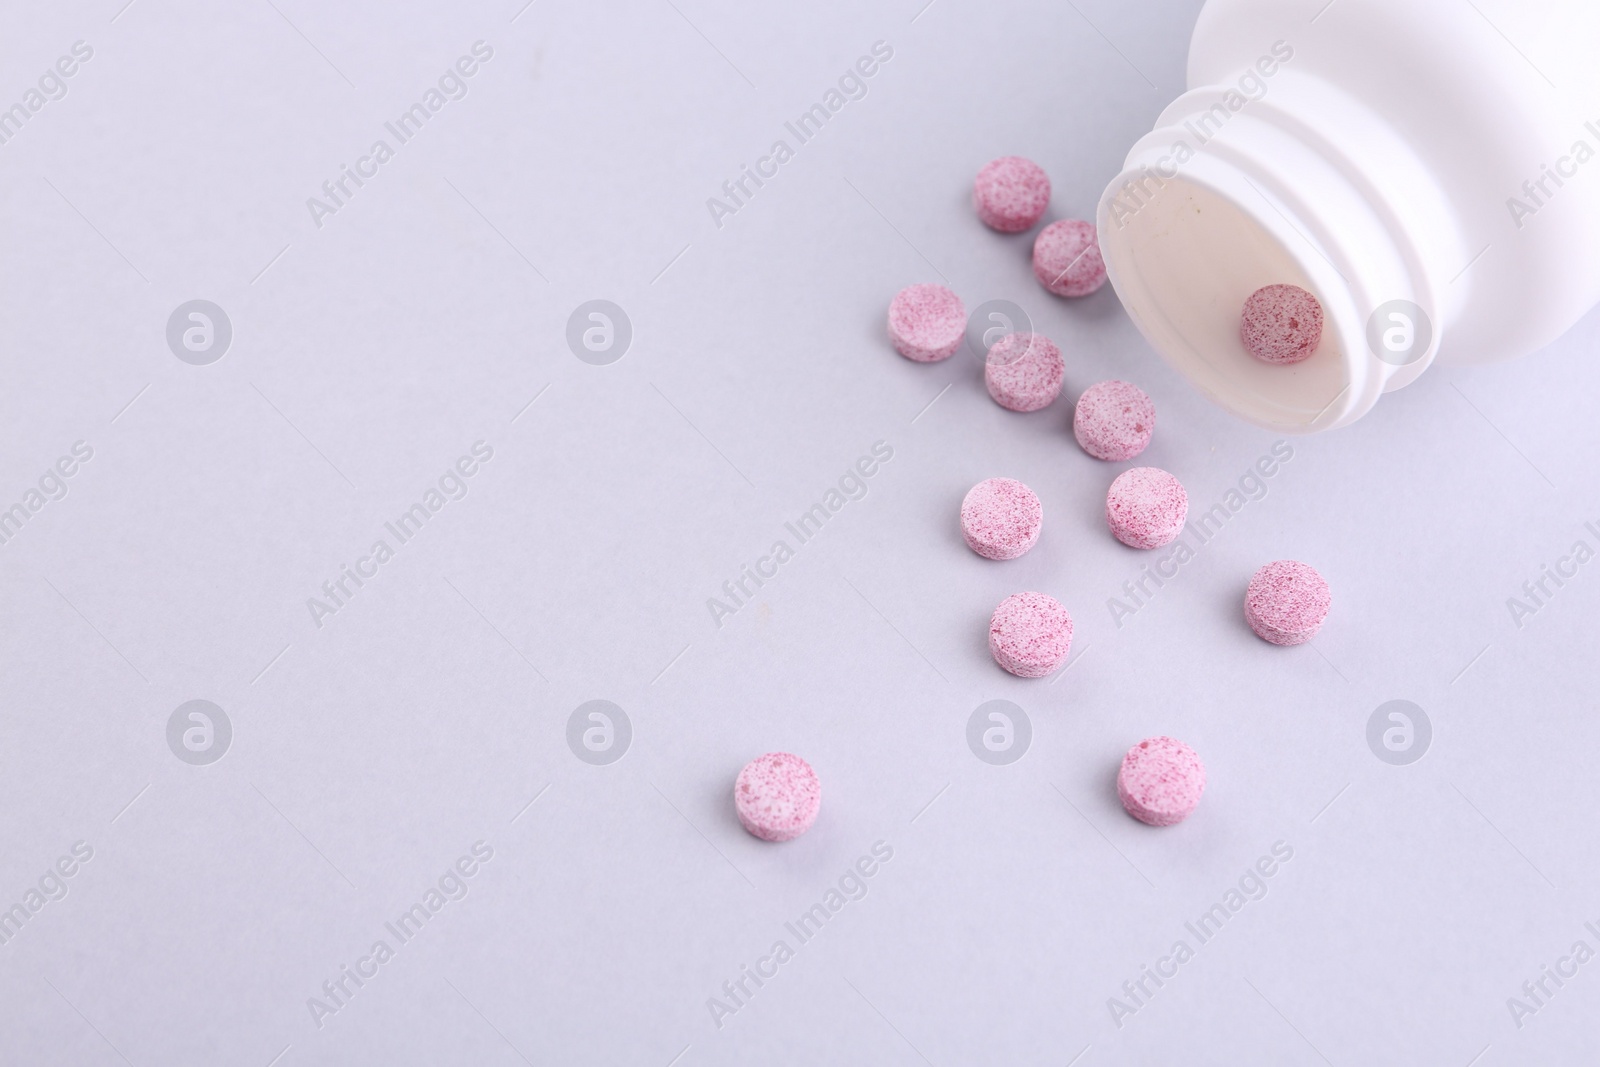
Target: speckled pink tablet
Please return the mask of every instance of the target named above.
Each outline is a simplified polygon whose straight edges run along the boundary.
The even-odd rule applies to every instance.
[[[1136,457],[1148,446],[1153,433],[1155,410],[1152,401],[1142,390],[1126,382],[1111,380],[1092,385],[1079,399],[1074,412],[1074,434],[1081,447],[1090,455],[1101,460],[1122,461]]]
[[[1036,494],[1022,482],[1007,478],[991,478],[977,484],[966,494],[960,509],[961,529],[967,545],[979,555],[992,560],[1009,560],[1022,556],[1037,542],[1042,526],[1042,505]]]
[[[1137,467],[1124,472],[1114,480],[1107,494],[1106,515],[1109,528],[1115,537],[1124,544],[1137,549],[1155,549],[1171,543],[1181,533],[1187,518],[1187,494],[1179,480],[1169,472],[1153,467]]]
[[[1108,277],[1093,224],[1079,220],[1060,220],[1046,227],[1036,238],[1033,253],[1033,270],[1038,281],[1051,292],[1059,296],[1076,297],[1089,295],[1103,286]]]
[[[1169,826],[1181,822],[1195,810],[1205,789],[1206,775],[1203,763],[1189,746],[1170,737],[1158,736],[1141,741],[1131,748],[1123,759],[1117,778],[1118,796],[1126,811],[1136,819],[1153,826]]]
[[[1005,670],[1020,677],[1036,678],[1050,675],[1065,661],[1069,653],[1074,624],[1066,608],[1050,596],[1035,592],[1024,592],[1009,597],[997,607],[991,618],[989,645],[995,661]]]
[[[1241,319],[1240,335],[1245,347],[1256,358],[1271,364],[1294,364],[1309,358],[1316,350],[1321,340],[1324,314],[1321,304],[1313,294],[1294,285],[1276,284],[1258,289],[1245,303]]]
[[[738,775],[733,792],[737,815],[744,828],[753,835],[764,840],[776,842],[788,841],[806,832],[813,824],[819,811],[821,792],[818,777],[806,761],[795,755],[775,752],[760,756],[746,765]]]
[[[1316,635],[1332,607],[1329,585],[1314,568],[1301,562],[1281,560],[1262,566],[1250,580],[1245,599],[1245,615],[1253,631],[1263,639],[1276,645],[1291,646],[1305,643]]]
[[[1017,412],[1032,412],[1047,406],[1059,396],[1064,376],[1064,362],[1059,348],[1042,334],[1020,332],[1003,335],[988,351],[985,366],[985,381],[991,396],[1002,406]]]
[[[1005,156],[992,161],[979,170],[974,185],[974,204],[982,222],[999,232],[1014,233],[1029,229],[1041,218],[1048,206],[1051,194],[1051,184],[1044,170],[1028,159],[1017,156]]]
[[[949,358],[962,344],[966,326],[966,313],[962,302],[956,294],[944,286],[930,283],[910,286],[900,291],[891,302],[888,315],[888,329],[896,349],[906,358],[920,362],[934,362]]]

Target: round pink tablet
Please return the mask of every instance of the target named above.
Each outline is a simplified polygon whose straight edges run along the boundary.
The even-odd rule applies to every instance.
[[[1284,646],[1299,645],[1312,639],[1320,629],[1331,607],[1331,594],[1328,584],[1314,568],[1301,562],[1281,560],[1262,566],[1250,580],[1245,599],[1245,616],[1255,633],[1267,642]]]
[[[936,284],[917,284],[903,289],[892,300],[888,315],[888,329],[896,349],[906,358],[920,362],[933,362],[946,359],[955,353],[964,339],[966,324],[966,313],[960,297],[946,287]]]
[[[1020,332],[1003,335],[987,352],[985,369],[985,381],[991,396],[1002,406],[1017,412],[1032,412],[1049,405],[1060,393],[1064,376],[1064,362],[1059,348],[1042,334]]]
[[[1316,350],[1321,340],[1324,314],[1321,304],[1313,294],[1294,285],[1276,284],[1258,289],[1245,303],[1241,319],[1240,335],[1245,347],[1256,358],[1271,364],[1293,364],[1309,358]]]
[[[992,560],[1011,560],[1023,555],[1037,542],[1042,526],[1042,505],[1036,494],[1022,482],[1007,478],[991,478],[977,484],[966,494],[960,509],[961,529],[967,545],[979,555]]]
[[[820,784],[816,774],[805,760],[789,753],[768,753],[751,761],[739,772],[734,789],[736,812],[741,823],[749,833],[764,840],[776,842],[788,841],[806,832],[814,823],[820,808]]]
[[[1005,670],[1020,677],[1035,678],[1051,675],[1066,659],[1070,650],[1073,622],[1066,608],[1050,596],[1035,592],[1024,592],[1009,597],[997,607],[991,618],[989,641],[991,652],[996,662]]]
[[[1051,184],[1044,170],[1028,159],[1017,156],[1006,156],[991,161],[979,171],[974,184],[974,204],[982,222],[999,232],[1014,233],[1029,229],[1041,218],[1048,206],[1051,194]]]
[[[1155,411],[1152,401],[1142,390],[1126,382],[1110,380],[1092,386],[1081,395],[1074,411],[1074,434],[1081,447],[1090,455],[1101,460],[1122,461],[1136,457],[1148,446],[1153,432]]]
[[[1126,811],[1136,819],[1153,826],[1169,826],[1181,822],[1195,810],[1202,796],[1206,782],[1205,769],[1197,754],[1186,744],[1166,736],[1157,736],[1142,741],[1131,748],[1123,759],[1117,778],[1118,795]]]
[[[1035,240],[1033,255],[1033,270],[1038,281],[1053,294],[1068,297],[1079,297],[1093,293],[1103,286],[1108,277],[1093,224],[1079,220],[1059,220],[1043,229]]]
[[[1187,494],[1179,480],[1169,472],[1153,467],[1137,467],[1124,472],[1115,479],[1107,494],[1106,515],[1109,528],[1115,537],[1124,544],[1137,549],[1155,549],[1171,543],[1181,533],[1187,518]]]

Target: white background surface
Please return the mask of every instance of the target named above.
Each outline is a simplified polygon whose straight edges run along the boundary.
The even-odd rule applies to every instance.
[[[1045,294],[1028,271],[1030,239],[986,232],[968,206],[970,177],[989,157],[1028,154],[1053,176],[1052,217],[1087,217],[1126,149],[1177,92],[1197,3],[841,3],[749,7],[706,0],[362,5],[116,1],[9,7],[0,39],[0,102],[10,105],[78,39],[95,55],[0,153],[0,496],[8,507],[80,439],[95,455],[0,551],[0,899],[17,902],[77,840],[95,855],[0,951],[0,1061],[19,1064],[628,1063],[632,1064],[1573,1063],[1591,1049],[1600,962],[1590,962],[1519,1030],[1505,1003],[1599,921],[1594,653],[1600,563],[1591,563],[1518,629],[1505,602],[1597,523],[1595,317],[1537,358],[1465,373],[1437,367],[1350,430],[1293,443],[1293,459],[1121,629],[1106,605],[1149,559],[1105,534],[1101,501],[1116,471],[1074,447],[1068,399],[1029,417],[993,405],[968,354],[931,367],[899,359],[882,336],[885,304],[902,285],[944,278],[967,300],[1016,299],[1067,353],[1067,395],[1115,375],[1149,390],[1160,414],[1148,461],[1180,475],[1198,511],[1221,500],[1275,440],[1213,409],[1157,361],[1108,290],[1071,304]],[[744,761],[775,748],[804,754],[823,777],[824,810],[808,836],[781,847],[755,841],[733,819],[730,783]],[[1155,831],[1123,815],[1112,784],[1120,753],[1155,732],[1192,743],[1211,772],[1202,808],[1182,827]],[[1005,676],[985,651],[986,618],[1000,598],[1028,588],[1057,595],[1077,618],[1073,666],[1050,682]],[[1314,647],[1274,649],[1250,635],[1239,606],[1252,570],[1277,557],[1312,561],[1332,582],[1335,610]],[[843,111],[720,230],[704,204],[881,39],[895,54]],[[494,458],[347,606],[316,628],[305,604],[480,439]],[[339,213],[314,226],[306,202],[481,38],[494,57]],[[895,458],[735,616],[717,628],[707,602],[880,439]],[[955,509],[972,482],[1001,473],[1032,484],[1047,509],[1043,540],[1021,561],[993,565],[960,544]],[[479,840],[494,858],[336,1014],[317,1025],[307,1004]],[[1119,1030],[1106,1006],[1280,840],[1294,859]],[[706,1006],[880,840],[894,858],[720,1030]],[[626,308],[635,339],[620,363],[586,366],[564,344],[567,315],[594,297]],[[992,768],[966,748],[967,716],[993,697],[1022,704],[1035,734],[1021,762]],[[1366,747],[1368,715],[1394,697],[1426,708],[1436,736],[1420,763],[1389,767]],[[635,738],[619,763],[586,766],[565,745],[567,716],[595,697],[626,708]],[[219,363],[187,366],[166,348],[168,314],[194,297],[223,306],[235,337]],[[190,767],[167,748],[167,717],[196,697],[226,709],[235,737],[219,763]],[[1287,16],[1305,34],[1321,0]]]

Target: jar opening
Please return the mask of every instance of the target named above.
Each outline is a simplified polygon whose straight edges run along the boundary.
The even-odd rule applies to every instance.
[[[1101,207],[1100,240],[1110,276],[1131,316],[1154,347],[1220,405],[1257,424],[1289,432],[1311,432],[1346,420],[1360,390],[1351,387],[1361,364],[1350,356],[1363,350],[1361,338],[1351,335],[1349,316],[1342,312],[1349,292],[1331,263],[1324,261],[1283,216],[1282,227],[1271,225],[1275,208],[1253,189],[1242,194],[1260,201],[1250,210],[1206,183],[1185,174],[1156,183],[1147,179],[1133,199],[1113,185]],[[1275,284],[1295,285],[1314,294],[1324,307],[1322,342],[1309,358],[1291,365],[1267,364],[1248,353],[1240,336],[1241,316],[1247,299],[1259,288]]]

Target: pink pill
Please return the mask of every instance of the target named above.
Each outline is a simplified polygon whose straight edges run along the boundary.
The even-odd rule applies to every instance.
[[[1137,467],[1124,472],[1115,479],[1108,492],[1106,506],[1107,523],[1113,535],[1124,544],[1137,549],[1155,549],[1171,543],[1181,533],[1187,518],[1187,494],[1179,480],[1169,472],[1153,467]]]
[[[1035,240],[1033,255],[1033,270],[1038,281],[1053,294],[1068,297],[1079,297],[1093,293],[1104,285],[1108,277],[1093,224],[1079,220],[1059,220],[1043,229]]]
[[[1081,447],[1090,455],[1101,460],[1122,461],[1134,458],[1147,447],[1152,437],[1155,415],[1154,404],[1142,390],[1126,382],[1110,380],[1092,386],[1081,395],[1074,412],[1074,434]]]
[[[1245,347],[1256,358],[1271,364],[1293,364],[1309,358],[1319,346],[1323,329],[1323,308],[1315,296],[1302,288],[1285,284],[1275,284],[1258,289],[1244,304],[1240,332]]]
[[[1003,335],[989,350],[986,357],[985,380],[991,396],[1002,406],[1017,412],[1032,412],[1047,406],[1059,395],[1064,377],[1064,362],[1060,350],[1052,341],[1040,334],[1020,332]]]
[[[795,755],[775,752],[760,756],[746,765],[738,775],[733,793],[739,821],[749,833],[764,840],[776,842],[788,841],[803,834],[812,826],[819,812],[821,792],[818,777],[806,761]]]
[[[999,232],[1014,233],[1029,229],[1041,218],[1048,206],[1051,194],[1051,184],[1044,170],[1028,159],[1017,156],[1006,156],[991,161],[979,171],[974,184],[974,204],[982,222]]]
[[[1050,596],[1035,592],[1024,592],[1009,597],[997,607],[991,619],[989,643],[994,660],[1005,670],[1020,677],[1036,678],[1050,675],[1067,659],[1070,649],[1074,623],[1066,608]]]
[[[992,560],[1009,560],[1022,556],[1037,542],[1042,526],[1042,505],[1036,494],[1022,482],[1007,478],[991,478],[977,484],[965,496],[960,511],[962,533],[968,546],[979,555]]]
[[[1276,645],[1291,646],[1305,643],[1315,636],[1330,611],[1331,595],[1328,584],[1313,567],[1296,561],[1280,560],[1261,567],[1250,580],[1245,599],[1245,615],[1253,631],[1263,639]]]
[[[1136,819],[1153,826],[1169,826],[1181,822],[1196,809],[1206,785],[1205,769],[1197,754],[1186,744],[1166,736],[1157,736],[1142,741],[1131,748],[1123,759],[1117,778],[1118,795],[1126,811]]]
[[[903,289],[892,299],[888,316],[889,333],[898,352],[909,359],[920,362],[934,362],[949,358],[959,347],[964,337],[966,325],[966,313],[960,297],[946,287],[936,284],[918,284]]]

